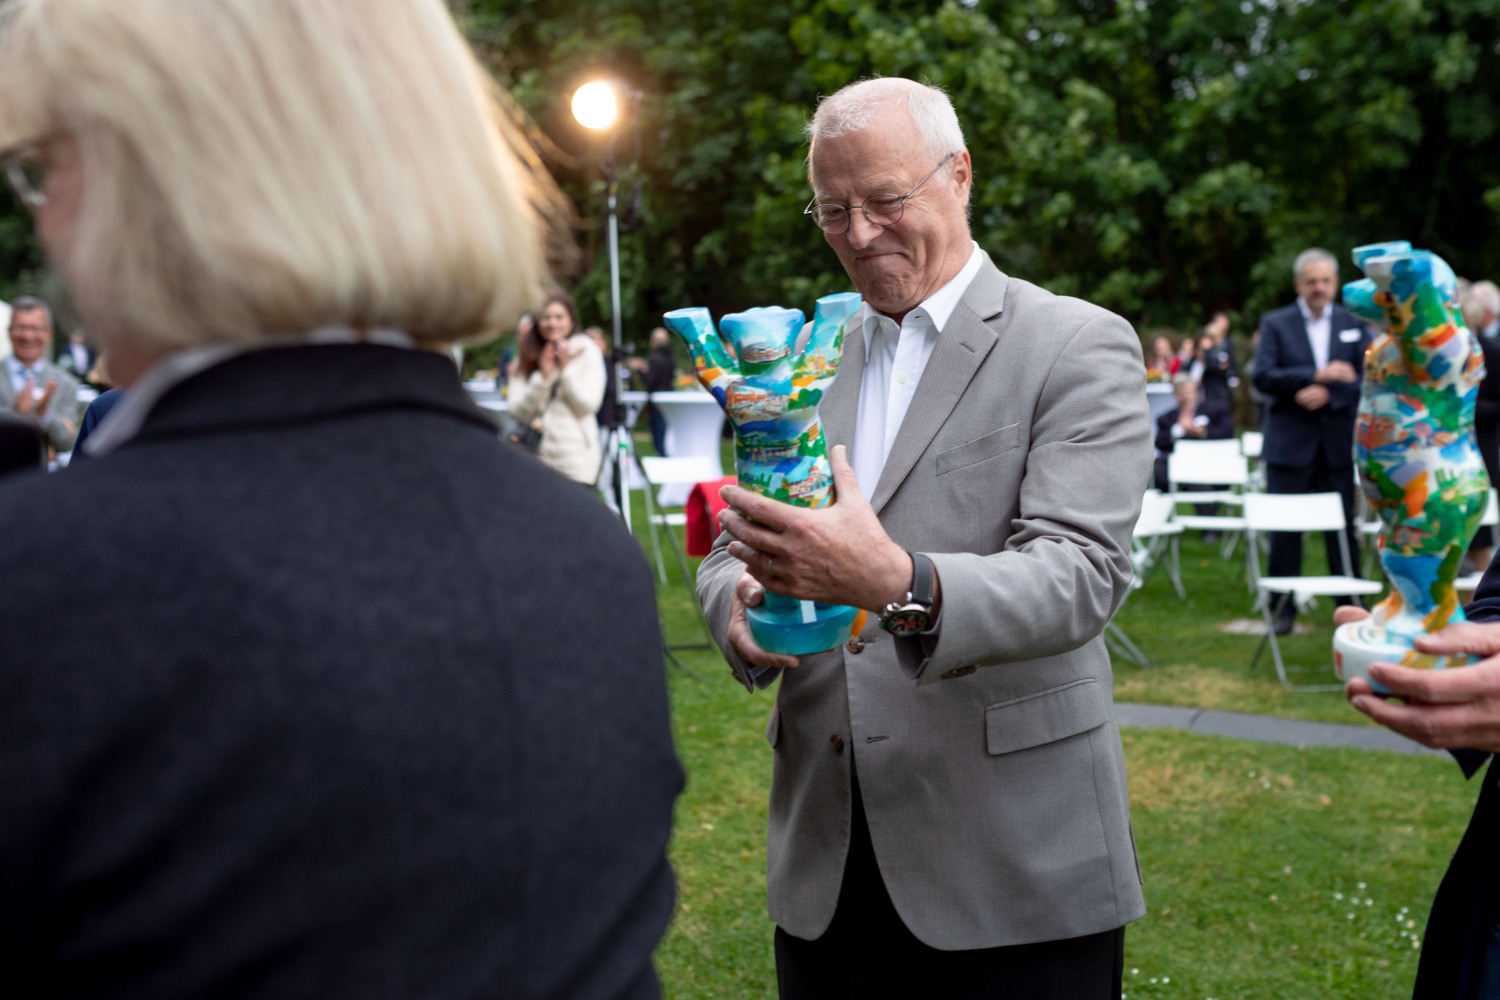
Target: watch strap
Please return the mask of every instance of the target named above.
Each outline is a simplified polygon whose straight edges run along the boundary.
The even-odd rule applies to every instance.
[[[910,600],[925,607],[930,609],[934,601],[933,588],[933,583],[935,572],[934,567],[929,557],[920,553],[911,553],[914,569]]]

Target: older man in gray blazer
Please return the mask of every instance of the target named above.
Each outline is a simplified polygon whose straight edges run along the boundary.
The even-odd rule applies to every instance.
[[[811,124],[812,214],[866,302],[845,339],[841,371],[821,411],[832,450],[838,504],[819,511],[792,508],[731,486],[719,542],[700,570],[697,592],[735,676],[752,689],[781,681],[766,735],[775,750],[768,842],[768,893],[782,997],[1114,997],[1120,989],[1124,925],[1144,914],[1103,628],[1130,585],[1128,542],[1151,469],[1151,438],[1140,345],[1130,325],[1117,315],[1001,273],[970,237],[966,215],[973,175],[956,115],[943,93],[902,79],[856,83],[823,102]],[[840,649],[797,659],[760,650],[747,629],[744,606],[759,603],[763,590],[887,612]]]
[[[8,329],[12,350],[11,356],[0,359],[0,407],[40,424],[48,443],[55,451],[64,452],[71,449],[78,430],[77,380],[51,361],[47,356],[52,343],[53,325],[51,308],[42,300],[27,295],[14,300]]]

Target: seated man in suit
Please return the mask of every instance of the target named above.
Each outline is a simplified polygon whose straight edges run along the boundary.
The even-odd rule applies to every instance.
[[[1327,250],[1311,248],[1296,256],[1293,268],[1296,302],[1261,316],[1254,382],[1268,400],[1264,420],[1263,460],[1266,466],[1268,493],[1338,492],[1344,501],[1349,565],[1342,568],[1337,532],[1324,533],[1330,573],[1357,575],[1359,554],[1354,502],[1353,440],[1364,354],[1372,333],[1362,321],[1333,301],[1338,288],[1338,261]],[[1268,573],[1273,576],[1301,575],[1301,534],[1285,532],[1272,534]],[[1279,635],[1291,632],[1296,608],[1289,598],[1273,595],[1278,609],[1274,627]],[[1355,598],[1340,597],[1337,604],[1353,603]]]
[[[78,381],[47,358],[53,337],[53,322],[51,308],[41,299],[23,295],[13,302],[9,333],[12,344],[12,355],[4,360],[6,378],[0,378],[0,406],[33,420],[41,425],[49,445],[58,452],[71,449],[77,430],[77,395]]]
[[[1004,995],[1037,1000],[1085,1000],[1119,996],[1125,925],[1145,914],[1130,831],[1123,756],[1111,700],[1111,667],[1101,633],[1130,584],[1129,543],[1151,464],[1144,360],[1135,331],[1117,315],[1002,273],[971,237],[966,213],[974,178],[961,127],[946,94],[911,81],[887,78],[855,83],[822,102],[810,126],[811,216],[865,301],[845,332],[840,370],[819,409],[830,449],[837,503],[821,510],[794,508],[733,486],[725,487],[724,533],[700,569],[697,587],[710,627],[738,679],[752,690],[780,681],[767,734],[776,754],[769,818],[767,890],[781,997],[830,1000],[911,995],[937,1000]],[[765,592],[868,609],[868,624],[842,647],[800,658],[770,653],[756,644],[745,618]]]
[[[1155,454],[1155,480],[1157,488],[1164,491],[1168,489],[1168,457],[1173,451],[1175,443],[1180,439],[1201,440],[1229,439],[1235,435],[1228,408],[1221,404],[1206,400],[1199,402],[1200,387],[1189,377],[1180,375],[1173,380],[1173,392],[1178,406],[1158,416],[1156,421]]]

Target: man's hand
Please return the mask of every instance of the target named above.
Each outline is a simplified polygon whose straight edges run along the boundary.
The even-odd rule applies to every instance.
[[[766,590],[800,599],[857,607],[878,612],[890,603],[904,599],[914,575],[911,555],[889,538],[859,487],[843,446],[835,446],[830,457],[837,502],[820,510],[800,508],[778,502],[736,486],[726,486],[720,493],[731,507],[720,513],[719,522],[734,540],[728,546],[729,554],[746,563],[749,575]]]
[[[1346,361],[1335,360],[1330,362],[1325,367],[1317,371],[1314,377],[1316,382],[1322,384],[1333,382],[1342,382],[1347,383],[1356,381],[1358,376],[1353,366]]]
[[[730,644],[742,659],[751,664],[761,666],[791,668],[799,666],[799,660],[793,656],[771,653],[761,648],[755,641],[750,631],[746,608],[759,605],[763,598],[763,588],[753,578],[747,570],[737,582],[732,597],[731,614],[727,635]]]
[[[1328,389],[1323,384],[1314,384],[1305,387],[1297,392],[1294,398],[1296,403],[1305,409],[1312,410],[1320,409],[1328,404],[1330,397]]]
[[[36,396],[34,383],[29,379],[15,400],[14,410],[19,414],[34,414],[39,417],[46,413],[57,388],[58,383],[56,378],[50,378],[47,383],[40,397]]]
[[[1468,748],[1500,753],[1500,654],[1500,623],[1463,623],[1449,626],[1434,634],[1416,639],[1417,649],[1434,654],[1469,653],[1487,657],[1472,666],[1439,670],[1416,670],[1392,664],[1373,664],[1369,674],[1391,692],[1389,696],[1376,695],[1368,681],[1359,677],[1346,684],[1346,695],[1354,707],[1383,725],[1429,747],[1441,749]],[[1365,618],[1369,613],[1353,608],[1339,608],[1334,619],[1340,624]],[[1384,700],[1388,697],[1404,699],[1406,703]]]

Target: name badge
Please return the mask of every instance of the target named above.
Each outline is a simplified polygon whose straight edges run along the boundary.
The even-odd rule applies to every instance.
[[[1339,340],[1344,343],[1353,343],[1359,341],[1363,335],[1363,331],[1358,328],[1350,328],[1338,332]]]

